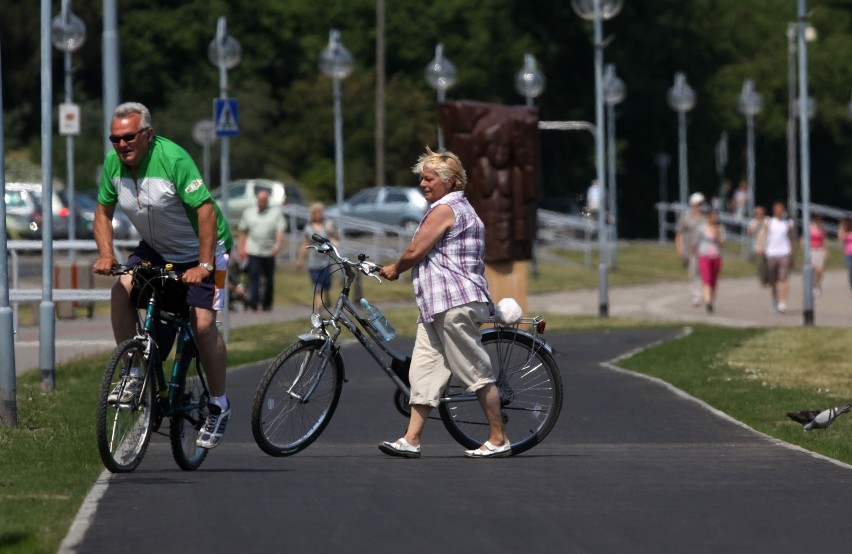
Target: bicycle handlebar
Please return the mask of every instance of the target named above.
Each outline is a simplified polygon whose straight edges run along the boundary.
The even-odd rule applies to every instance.
[[[327,254],[339,263],[347,267],[354,268],[360,271],[364,274],[375,278],[380,282],[382,281],[376,273],[382,269],[382,266],[373,262],[367,261],[368,256],[362,253],[358,255],[358,262],[353,261],[341,255],[336,246],[328,238],[318,234],[313,234],[312,239],[319,244],[307,246],[320,252]]]
[[[139,267],[143,267],[155,273],[164,278],[180,281],[183,274],[184,273],[175,271],[166,267],[150,265],[143,262],[144,263],[134,265],[114,264],[110,269],[109,274],[115,276],[130,274]]]

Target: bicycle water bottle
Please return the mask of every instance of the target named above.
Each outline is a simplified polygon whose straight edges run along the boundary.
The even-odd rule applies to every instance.
[[[389,341],[397,336],[397,331],[376,306],[372,305],[363,297],[360,302],[364,310],[365,318],[376,332],[381,336],[384,341]]]

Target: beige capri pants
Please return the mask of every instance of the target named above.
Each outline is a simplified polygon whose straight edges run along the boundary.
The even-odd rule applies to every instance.
[[[411,387],[410,404],[437,407],[452,374],[465,384],[469,393],[495,382],[490,358],[480,342],[480,325],[488,319],[490,313],[487,303],[473,302],[436,314],[432,323],[418,323],[409,376]]]

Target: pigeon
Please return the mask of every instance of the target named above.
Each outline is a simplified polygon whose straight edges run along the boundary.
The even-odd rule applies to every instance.
[[[830,428],[836,418],[843,413],[849,412],[852,408],[852,404],[848,403],[844,405],[827,409],[822,411],[814,410],[807,410],[796,412],[788,412],[788,417],[803,425],[803,430],[808,431],[815,429],[826,429]]]

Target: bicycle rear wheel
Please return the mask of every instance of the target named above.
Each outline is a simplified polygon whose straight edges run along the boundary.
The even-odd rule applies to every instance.
[[[343,361],[337,353],[326,348],[323,343],[299,341],[282,352],[267,369],[258,387],[252,409],[252,431],[256,442],[263,451],[272,456],[289,456],[302,450],[312,443],[324,430],[336,409],[341,392],[343,376]],[[308,393],[310,398],[303,399]]]
[[[562,382],[558,367],[547,349],[532,337],[510,328],[502,328],[483,337],[482,343],[491,358],[492,366],[497,374],[497,384],[501,400],[503,420],[507,435],[512,443],[512,454],[518,454],[531,448],[543,440],[552,429],[560,413],[562,404]],[[477,448],[489,438],[489,427],[478,401],[452,401],[440,404],[439,411],[442,421],[453,438],[467,448]],[[454,375],[448,385],[447,396],[462,394],[466,388]]]
[[[114,473],[131,472],[138,466],[145,454],[153,431],[153,422],[157,408],[154,392],[154,373],[150,370],[148,358],[145,356],[146,342],[138,339],[131,339],[124,342],[115,349],[107,364],[100,386],[96,429],[99,454],[106,468]],[[138,378],[142,384],[138,391],[130,395],[131,368],[139,368]]]
[[[196,357],[194,370],[189,369],[184,376],[177,390],[177,405],[173,407],[173,411],[170,421],[170,440],[174,459],[180,468],[184,470],[196,470],[202,463],[210,450],[196,446],[198,434],[207,417],[209,394],[204,373]]]

